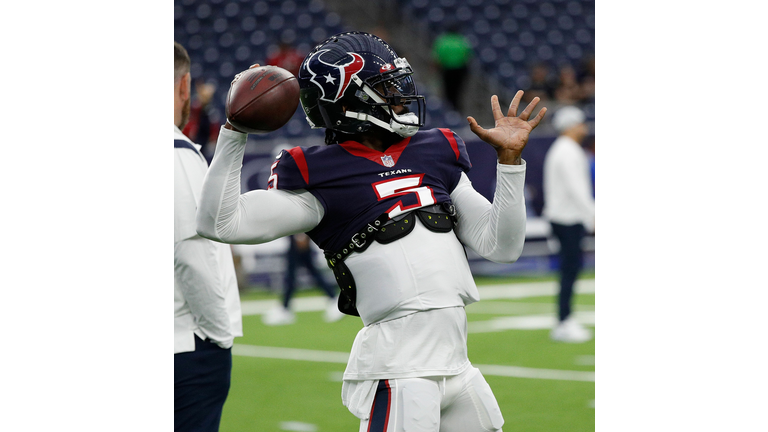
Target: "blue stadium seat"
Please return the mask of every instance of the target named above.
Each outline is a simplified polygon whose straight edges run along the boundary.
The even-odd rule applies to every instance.
[[[530,47],[536,44],[537,39],[533,33],[529,31],[524,31],[519,33],[518,40],[517,42],[524,47]]]
[[[547,29],[548,25],[546,20],[540,16],[532,16],[529,20],[529,27],[533,32],[538,33],[544,33]]]
[[[177,4],[177,5],[174,6],[174,23],[179,22],[183,22],[185,17],[184,11],[185,13],[185,11],[183,6]]]
[[[270,11],[269,4],[262,0],[258,1],[253,5],[252,10],[253,14],[257,17],[262,17],[268,15]]]
[[[489,46],[484,46],[479,53],[479,57],[481,61],[487,64],[495,64],[499,56],[497,55],[496,51],[493,47]]]
[[[337,13],[333,12],[326,14],[324,21],[325,26],[329,27],[330,28],[337,28],[340,26],[341,22],[341,17]]]
[[[235,51],[235,59],[239,62],[249,62],[252,58],[252,52],[250,48],[246,45],[239,45]]]
[[[434,25],[435,24],[439,24],[443,22],[446,16],[445,12],[440,6],[434,6],[429,9],[427,15],[430,23]]]
[[[486,20],[491,21],[500,21],[502,14],[498,6],[494,4],[488,4],[483,10],[483,15]]]
[[[197,34],[201,31],[201,25],[199,20],[194,18],[187,20],[184,26],[179,26],[182,27],[186,32],[186,33],[190,35]]]
[[[240,12],[240,6],[238,3],[234,2],[229,2],[225,7],[224,11],[224,15],[229,18],[236,18]]]
[[[286,17],[294,15],[296,11],[297,7],[296,3],[295,2],[291,0],[286,0],[288,1],[283,1],[280,6],[280,13]]]
[[[197,6],[195,13],[196,17],[201,20],[206,19],[211,16],[212,11],[212,7],[208,4],[204,3]]]
[[[566,6],[566,10],[568,14],[574,17],[579,17],[582,13],[582,6],[580,2],[578,1],[569,1]]]
[[[528,13],[528,8],[525,4],[518,3],[513,6],[512,7],[512,16],[518,19],[524,19],[528,17],[529,11]]]
[[[240,28],[243,32],[248,33],[256,29],[257,27],[257,21],[255,17],[248,15],[250,16],[245,16],[240,23]]]
[[[557,13],[557,11],[555,7],[552,3],[548,2],[545,2],[539,5],[539,13],[542,17],[551,18],[549,17],[554,17]]]
[[[552,60],[554,56],[554,51],[552,47],[546,44],[540,44],[537,49],[537,55],[538,59],[546,62]]]
[[[566,15],[560,15],[557,20],[558,26],[561,30],[569,31],[569,30],[573,29],[574,25],[573,19],[570,16]]]
[[[519,30],[519,26],[517,20],[511,17],[509,17],[504,19],[501,23],[499,30],[504,32],[511,36],[511,35],[516,34]]]
[[[235,67],[233,63],[229,61],[226,61],[221,63],[219,67],[219,77],[223,80],[230,79],[230,80],[234,77],[236,73],[240,72],[240,69]]]
[[[497,74],[500,78],[507,79],[511,77],[516,73],[516,69],[513,63],[508,61],[503,61],[499,63],[497,70]]]
[[[471,29],[473,32],[479,36],[482,41],[489,33],[491,29],[489,22],[484,19],[477,19],[474,23]]]
[[[267,34],[262,30],[257,30],[252,32],[249,38],[249,41],[253,47],[263,47],[267,40]]]
[[[521,46],[517,45],[512,45],[508,50],[508,55],[511,60],[516,63],[522,63],[526,59],[526,55],[525,51]]]
[[[498,49],[504,48],[508,46],[509,42],[507,35],[505,33],[496,31],[492,33],[490,40],[492,46]]]
[[[303,30],[310,29],[313,25],[313,19],[311,14],[305,12],[298,15],[296,19],[296,25],[298,29]]]
[[[219,58],[219,50],[215,47],[210,47],[206,49],[205,49],[203,58],[204,62],[208,64],[212,64],[218,62]]]
[[[549,44],[557,46],[563,44],[564,40],[564,37],[562,33],[559,29],[553,29],[548,32],[546,37],[547,41]]]
[[[326,40],[331,34],[324,28],[319,26],[312,29],[311,36],[313,43],[318,44]]]
[[[203,38],[199,34],[195,34],[187,39],[187,43],[185,47],[189,52],[191,57],[193,53],[197,54],[201,49],[203,45]]]
[[[277,14],[272,16],[269,19],[268,27],[270,31],[276,32],[282,30],[284,25],[285,25],[285,19],[282,15]]]
[[[456,9],[456,18],[459,22],[464,24],[473,21],[473,15],[472,8],[466,6],[462,6]]]
[[[577,60],[581,59],[584,55],[583,49],[578,44],[572,43],[573,44],[569,44],[566,48],[566,53],[569,59],[573,60]]]
[[[226,32],[229,28],[229,23],[227,19],[223,17],[219,17],[214,20],[213,25],[213,29],[215,32],[220,34]]]

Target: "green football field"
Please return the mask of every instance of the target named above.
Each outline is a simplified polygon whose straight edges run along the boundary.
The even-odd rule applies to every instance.
[[[556,283],[553,278],[531,279],[477,279],[482,301],[466,307],[469,323],[469,356],[472,363],[481,370],[493,390],[505,419],[504,431],[594,431],[595,427],[595,355],[595,341],[579,344],[556,343],[549,339],[549,329],[556,320]],[[261,314],[278,302],[275,294],[255,291],[242,295],[244,336],[235,340],[231,389],[222,416],[221,431],[358,431],[359,421],[341,403],[341,378],[355,335],[363,327],[360,318],[347,316],[335,323],[325,323],[322,318],[325,301],[318,290],[306,290],[297,295],[292,303],[297,319],[293,325],[270,327],[261,323]],[[595,279],[585,278],[577,282],[574,309],[576,319],[594,331]]]

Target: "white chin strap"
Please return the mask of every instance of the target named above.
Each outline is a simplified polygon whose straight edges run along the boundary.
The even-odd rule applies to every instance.
[[[345,117],[352,118],[363,121],[368,121],[384,129],[397,134],[404,138],[412,136],[417,133],[419,129],[418,122],[418,117],[413,113],[409,113],[402,115],[398,115],[391,112],[390,113],[393,117],[389,124],[371,115],[357,112],[345,111]],[[393,119],[397,117],[397,121]]]
[[[357,112],[345,111],[345,117],[352,118],[363,121],[368,121],[388,131],[393,132],[404,138],[415,135],[419,129],[419,120],[415,113],[407,113],[400,115],[396,114],[389,105],[386,110],[392,118],[389,124],[371,115]],[[367,86],[356,75],[351,78],[368,96],[378,103],[386,104],[386,102]]]

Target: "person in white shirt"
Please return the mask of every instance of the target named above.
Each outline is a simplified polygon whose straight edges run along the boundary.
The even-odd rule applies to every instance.
[[[591,339],[591,333],[571,318],[571,306],[573,298],[573,286],[583,266],[583,254],[581,243],[586,231],[594,232],[595,204],[592,192],[590,168],[587,156],[580,144],[588,134],[584,113],[578,108],[570,106],[558,109],[551,122],[559,134],[545,156],[543,171],[544,205],[543,216],[550,221],[553,232],[560,244],[559,258],[560,284],[558,299],[558,323],[551,333],[551,338],[558,341],[578,343]]]
[[[218,431],[223,405],[229,392],[232,360],[231,351],[234,338],[242,335],[242,321],[236,276],[230,247],[201,237],[196,232],[196,213],[207,164],[200,151],[201,147],[190,140],[181,131],[189,117],[191,93],[190,76],[190,59],[185,49],[175,41],[174,122],[174,366],[175,431]]]
[[[479,370],[471,365],[467,355],[467,320],[464,307],[480,299],[465,255],[464,244],[486,258],[499,262],[514,262],[521,254],[525,236],[526,213],[523,192],[526,165],[521,155],[531,132],[545,115],[546,107],[533,116],[538,97],[518,115],[522,91],[516,94],[505,114],[495,96],[490,98],[496,127],[484,130],[469,116],[470,130],[497,150],[497,187],[492,204],[474,189],[465,173],[471,166],[463,139],[449,129],[422,130],[424,101],[413,86],[411,66],[378,37],[364,32],[350,32],[334,35],[307,55],[299,74],[302,105],[311,126],[326,128],[326,146],[297,147],[281,152],[274,163],[267,190],[254,190],[241,195],[239,185],[247,135],[230,124],[223,126],[205,182],[197,217],[199,235],[226,243],[261,243],[303,231],[323,249],[340,285],[339,309],[346,314],[359,316],[364,324],[353,344],[342,384],[342,402],[360,421],[360,431],[391,432],[413,431],[472,432],[500,431],[504,421],[493,393]]]

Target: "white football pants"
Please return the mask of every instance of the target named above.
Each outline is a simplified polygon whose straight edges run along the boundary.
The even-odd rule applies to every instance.
[[[504,421],[497,402],[489,386],[478,369],[471,366],[461,374],[449,377],[412,378],[380,380],[369,418],[361,421],[360,432],[478,432],[500,431]]]

